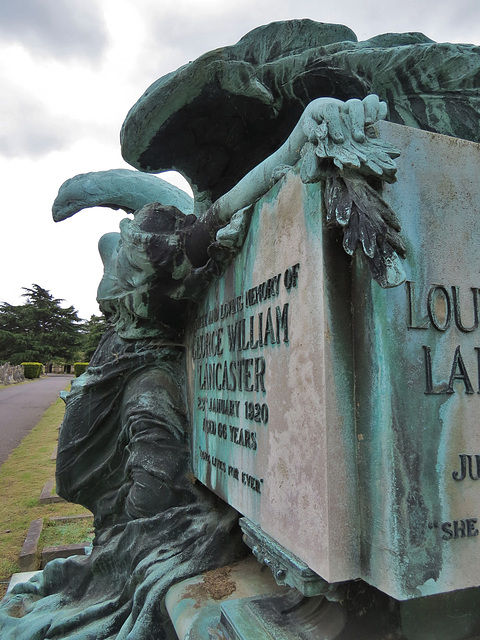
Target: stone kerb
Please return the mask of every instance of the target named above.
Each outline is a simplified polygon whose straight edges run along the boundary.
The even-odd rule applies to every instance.
[[[206,297],[190,338],[189,384],[193,421],[194,472],[197,478],[329,582],[361,578],[399,600],[437,594],[477,586],[480,567],[478,495],[480,472],[480,436],[475,422],[480,393],[478,243],[480,236],[480,191],[475,187],[480,169],[479,146],[473,143],[381,122],[381,136],[401,150],[396,183],[383,188],[382,195],[399,217],[406,246],[405,283],[386,290],[373,281],[362,256],[355,257],[351,267],[337,235],[324,228],[322,183],[303,185],[296,171],[290,171],[256,206],[244,249]]]
[[[28,530],[27,535],[21,550],[19,557],[19,566],[22,571],[33,571],[38,569],[38,545],[43,526],[43,518],[32,521]]]

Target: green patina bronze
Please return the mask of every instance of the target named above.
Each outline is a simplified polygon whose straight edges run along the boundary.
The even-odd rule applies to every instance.
[[[127,161],[140,170],[154,172],[173,168],[185,175],[194,190],[197,210],[204,209],[233,187],[249,171],[277,149],[287,138],[307,105],[316,98],[326,96],[340,99],[361,98],[373,92],[388,104],[388,120],[401,124],[475,141],[480,141],[478,73],[480,65],[479,49],[473,45],[439,44],[419,33],[385,34],[360,43],[348,27],[318,23],[310,20],[295,20],[262,26],[245,35],[237,44],[210,52],[155,82],[130,110],[121,132],[122,154]]]
[[[177,169],[189,180],[195,195],[195,217],[189,197],[155,177],[123,170],[78,176],[63,185],[53,208],[55,220],[62,220],[85,208],[99,205],[134,212],[134,218],[121,221],[120,232],[105,235],[99,246],[105,270],[97,298],[111,325],[85,373],[75,381],[69,394],[57,457],[57,489],[59,494],[94,511],[96,535],[91,556],[51,562],[41,576],[15,588],[0,606],[1,638],[31,640],[79,638],[144,640],[176,637],[162,602],[167,589],[177,581],[232,561],[243,553],[235,512],[193,481],[186,395],[184,333],[194,307],[211,281],[243,245],[253,204],[300,159],[303,182],[325,181],[329,223],[343,229],[344,248],[350,255],[360,246],[369,260],[372,276],[384,287],[396,286],[404,279],[400,258],[405,251],[395,216],[379,196],[378,184],[394,180],[396,150],[371,136],[371,125],[386,116],[392,121],[473,140],[480,139],[478,78],[480,59],[476,48],[469,45],[436,44],[421,34],[389,34],[359,43],[349,28],[301,20],[268,25],[250,32],[236,45],[213,51],[157,81],[130,111],[122,129],[122,154],[130,164],[146,173]],[[366,204],[374,214],[361,218]]]
[[[107,171],[82,174],[75,176],[64,183],[53,206],[52,211],[54,221],[58,222],[72,216],[83,209],[100,206],[121,210],[131,213],[152,202],[160,202],[167,206],[174,206],[184,213],[188,214],[193,213],[193,200],[188,194],[169,183],[157,177],[135,171],[123,169],[116,169]]]

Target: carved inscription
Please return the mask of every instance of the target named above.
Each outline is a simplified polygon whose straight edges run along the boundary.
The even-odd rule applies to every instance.
[[[266,383],[269,355],[274,349],[288,349],[291,318],[290,295],[298,286],[301,265],[297,262],[282,273],[274,274],[259,284],[248,288],[240,294],[223,301],[197,318],[192,353],[195,366],[196,410],[196,425],[201,429],[203,445],[198,447],[201,462],[218,472],[217,478],[223,474],[245,488],[259,495],[262,491],[263,478],[258,478],[249,471],[235,464],[235,457],[240,451],[255,455],[258,449],[260,440],[260,430],[268,428],[269,417],[268,392]],[[227,446],[228,455],[213,455],[213,451],[225,451]]]
[[[476,537],[479,535],[479,531],[477,527],[478,518],[467,518],[440,523],[435,521],[428,524],[429,529],[439,529],[442,533],[441,537],[443,541],[446,541]]]
[[[416,294],[416,283],[408,280],[405,284],[407,296],[407,328],[413,330],[432,330],[441,334],[454,328],[462,334],[469,334],[479,329],[479,303],[480,289],[476,287],[464,288],[454,285],[433,284],[428,289],[425,296],[420,299]],[[474,345],[475,359],[475,367],[467,369],[462,345],[458,344],[452,352],[449,360],[434,363],[431,346],[422,345],[425,377],[424,394],[429,395],[453,394],[457,391],[471,395],[475,393],[480,394],[480,347]]]
[[[452,474],[453,479],[460,482],[468,478],[475,481],[480,479],[480,455],[478,454],[473,455],[465,454],[459,454],[460,462],[460,470],[455,470]]]
[[[455,392],[454,381],[462,381],[465,393],[473,395],[474,391],[459,345],[455,349],[448,379],[448,383],[436,384],[434,382],[432,367],[431,347],[423,345],[424,354],[426,386],[425,395],[432,395],[451,394]],[[477,393],[480,393],[480,347],[474,347],[477,354],[477,378],[479,386]]]
[[[443,332],[449,329],[453,323],[462,333],[469,333],[477,329],[479,325],[478,301],[480,289],[471,286],[469,295],[458,286],[431,285],[426,296],[426,300],[420,301],[415,297],[415,283],[411,281],[406,281],[408,304],[408,328],[413,329],[427,329],[431,326],[438,331]],[[469,318],[467,325],[465,318]]]
[[[480,289],[476,287],[464,288],[455,285],[433,284],[428,287],[422,296],[418,296],[416,284],[410,280],[405,283],[407,298],[407,326],[409,330],[432,331],[439,336],[449,331],[458,331],[459,343],[463,336],[479,330],[479,303]],[[467,359],[469,367],[466,363],[465,354],[471,355],[472,346],[457,344],[451,352],[450,358],[445,359],[445,351],[434,360],[431,346],[422,344],[424,368],[424,393],[429,396],[448,395],[459,393],[469,395],[480,394],[480,347],[473,345],[474,357]],[[475,538],[480,534],[477,526],[478,518],[465,518],[442,522],[436,521],[428,523],[428,527],[439,531],[444,542],[461,539]],[[451,478],[457,483],[480,480],[480,454],[459,453],[458,468],[450,472]],[[472,369],[472,360],[475,365]]]
[[[256,477],[244,471],[241,471],[232,465],[228,465],[222,460],[215,456],[211,456],[211,454],[199,447],[199,454],[201,459],[208,465],[212,466],[221,472],[226,474],[246,487],[259,494],[261,494],[261,490],[264,480],[256,478]]]

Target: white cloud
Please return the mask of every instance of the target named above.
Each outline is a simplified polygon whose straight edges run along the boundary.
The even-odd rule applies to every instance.
[[[22,45],[35,51],[37,55],[47,55],[71,58],[94,59],[101,55],[106,45],[106,31],[103,17],[96,3],[80,0],[4,0],[0,4],[0,35],[6,41],[14,42],[19,41]]]
[[[74,126],[74,121],[67,116],[62,118],[56,117],[37,96],[5,80],[2,87],[2,99],[0,103],[0,155],[13,158],[17,157],[42,156],[51,151],[66,149],[75,135],[79,135],[78,127]]]

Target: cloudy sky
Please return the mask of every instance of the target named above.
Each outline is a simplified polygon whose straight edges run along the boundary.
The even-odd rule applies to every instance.
[[[480,3],[476,0],[436,0],[404,0],[395,3],[376,0],[127,0],[0,0],[0,182],[2,195],[0,265],[0,300],[18,305],[23,288],[36,283],[73,305],[84,319],[99,311],[94,296],[102,272],[96,241],[104,232],[117,230],[121,214],[105,209],[86,210],[57,225],[51,220],[51,206],[60,185],[76,173],[126,167],[120,155],[119,132],[128,110],[153,81],[205,52],[235,42],[252,28],[272,21],[308,17],[318,21],[347,24],[361,40],[384,32],[421,31],[436,41],[480,43]]]

